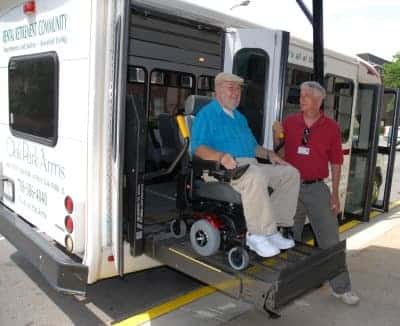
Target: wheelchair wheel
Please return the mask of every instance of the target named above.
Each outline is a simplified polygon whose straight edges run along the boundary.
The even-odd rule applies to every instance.
[[[175,219],[170,222],[170,231],[175,238],[178,239],[182,238],[186,235],[187,229],[187,227],[186,222],[180,219]]]
[[[221,242],[221,238],[219,230],[214,228],[209,222],[203,219],[200,219],[193,224],[190,230],[190,239],[193,249],[199,254],[203,256],[209,256],[214,254],[218,251]]]
[[[249,264],[249,255],[246,249],[243,248],[238,246],[234,246],[236,247],[231,248],[228,253],[228,261],[230,266],[235,270],[240,271],[246,268]]]

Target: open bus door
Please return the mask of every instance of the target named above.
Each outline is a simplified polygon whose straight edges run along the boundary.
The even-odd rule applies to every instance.
[[[123,227],[123,172],[125,148],[125,131],[126,99],[127,61],[129,14],[129,0],[121,0],[116,2],[116,13],[114,43],[113,90],[112,96],[113,100],[112,131],[112,151],[111,174],[111,203],[112,247],[116,269],[119,275],[123,276],[124,266]]]
[[[231,29],[227,32],[225,42],[225,50],[224,71],[232,72],[245,79],[245,83],[239,109],[246,117],[258,143],[272,146],[272,135],[266,126],[272,125],[281,110],[287,65],[289,41],[289,33],[282,31],[274,31],[262,28],[242,28],[240,29]]]
[[[378,134],[380,122],[380,101],[382,88],[379,85],[359,84],[358,96],[353,131],[352,149],[350,161],[350,168],[345,207],[344,212],[346,217],[353,217],[363,221],[368,222],[371,208],[371,202],[373,194],[373,182],[370,180],[375,180],[378,182],[381,178],[381,173],[376,166],[378,139]]]
[[[400,117],[399,90],[397,89],[385,89],[382,101],[382,113],[379,126],[379,137],[378,148],[377,167],[381,172],[381,179],[379,180],[374,180],[372,201],[371,203],[373,208],[382,211],[386,212],[389,210],[390,198],[396,153],[396,149],[398,141],[399,115]]]

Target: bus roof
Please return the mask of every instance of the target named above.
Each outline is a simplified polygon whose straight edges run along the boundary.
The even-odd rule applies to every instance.
[[[229,15],[192,3],[180,0],[131,0],[131,4],[155,10],[164,12],[168,14],[181,16],[191,20],[218,27],[223,28],[268,28],[230,15]]]

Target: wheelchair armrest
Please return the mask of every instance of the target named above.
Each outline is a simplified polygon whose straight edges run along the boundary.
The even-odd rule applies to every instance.
[[[269,159],[261,158],[258,157],[256,158],[258,163],[265,164],[271,164],[271,161]]]
[[[200,158],[197,156],[193,156],[192,160],[192,164],[195,170],[199,171],[210,170],[208,171],[215,170],[219,170],[221,165],[220,164],[218,161],[210,160],[204,160]]]
[[[246,172],[250,165],[246,164],[235,168],[236,169],[228,170],[217,161],[207,160],[203,160],[196,156],[193,156],[192,163],[195,171],[208,171],[208,175],[215,177],[218,181],[228,182],[238,179]]]

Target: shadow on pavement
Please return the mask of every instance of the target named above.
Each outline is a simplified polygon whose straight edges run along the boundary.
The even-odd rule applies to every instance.
[[[150,308],[199,287],[199,283],[192,279],[171,269],[165,267],[161,267],[139,272],[132,273],[123,278],[112,278],[100,281],[92,285],[88,285],[86,297],[73,296],[61,294],[52,289],[47,283],[40,273],[19,253],[16,252],[11,255],[11,260],[42,290],[46,297],[52,301],[60,309],[61,309],[74,325],[102,325],[121,320]]]

